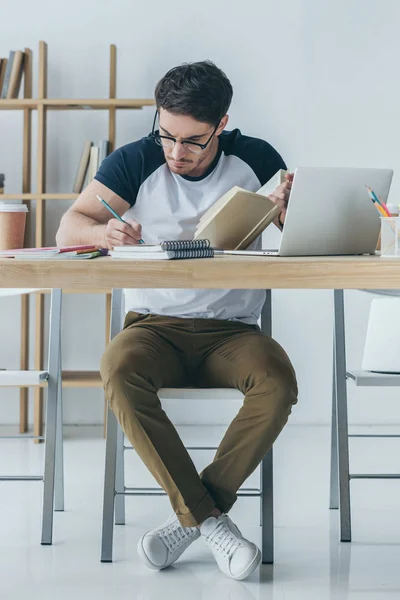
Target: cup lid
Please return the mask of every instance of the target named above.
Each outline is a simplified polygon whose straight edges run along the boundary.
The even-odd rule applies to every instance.
[[[28,208],[26,204],[16,204],[8,203],[0,201],[0,212],[24,212],[24,213],[28,212]]]

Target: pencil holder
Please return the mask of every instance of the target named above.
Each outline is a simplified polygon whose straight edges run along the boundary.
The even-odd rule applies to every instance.
[[[381,257],[400,257],[400,217],[381,217]]]

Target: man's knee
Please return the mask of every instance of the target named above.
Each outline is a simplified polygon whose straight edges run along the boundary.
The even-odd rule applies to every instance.
[[[123,359],[126,358],[114,340],[112,340],[107,346],[101,358],[100,365],[100,373],[103,383],[103,384],[107,383],[111,380],[118,379],[122,376],[126,370],[126,361]]]
[[[286,354],[282,350],[282,353],[261,361],[255,366],[251,376],[252,384],[251,389],[251,393],[265,397],[266,404],[271,405],[271,400],[276,406],[277,410],[290,411],[292,405],[297,403],[298,389],[295,372],[291,363]]]
[[[154,389],[155,383],[152,376],[149,372],[149,366],[145,354],[138,349],[132,348],[128,351],[113,341],[109,343],[104,352],[100,362],[100,372],[104,388],[111,405],[120,399],[127,399],[129,396],[129,403],[131,406],[135,404],[135,399],[138,399],[141,395],[133,392],[146,388],[149,392]]]
[[[270,368],[263,370],[253,374],[254,382],[251,392],[259,394],[264,394],[269,397],[274,396],[278,401],[294,403],[292,399],[297,399],[298,390],[296,378],[294,372],[283,372],[280,370],[274,370]]]

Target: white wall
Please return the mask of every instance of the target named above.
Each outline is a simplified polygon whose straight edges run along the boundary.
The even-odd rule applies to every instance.
[[[5,57],[10,49],[32,47],[36,69],[38,39],[49,42],[49,97],[98,97],[108,95],[108,43],[118,46],[118,77],[117,92],[119,97],[152,97],[155,82],[171,67],[182,62],[211,58],[229,75],[235,91],[229,126],[240,127],[244,133],[265,138],[281,152],[290,168],[303,165],[398,167],[398,111],[400,90],[398,72],[400,6],[397,1],[339,0],[332,2],[309,0],[260,0],[236,1],[205,0],[195,5],[181,0],[170,2],[133,2],[129,0],[70,0],[66,6],[44,0],[22,1],[3,5],[0,55]],[[274,295],[274,336],[284,345],[297,370],[300,387],[300,399],[291,423],[327,423],[330,417],[332,293],[327,291],[277,291]],[[78,111],[50,113],[48,127],[48,191],[70,191],[84,139],[100,140],[107,137],[106,113]],[[104,297],[94,296],[69,296],[64,299],[63,354],[64,368],[97,368],[104,340]],[[395,390],[370,391],[350,389],[350,421],[355,423],[400,422],[400,407]],[[20,192],[22,115],[5,111],[0,113],[0,172],[5,172],[7,193]],[[346,293],[348,352],[348,366],[360,367],[371,295],[353,291]],[[98,390],[66,390],[66,422],[79,423],[102,422],[102,393]],[[0,354],[0,368],[18,364],[18,307],[14,299],[1,299],[0,329],[3,333]],[[149,133],[154,108],[118,113],[118,146]],[[16,422],[18,417],[17,390],[2,391],[0,422]],[[46,242],[52,245],[60,216],[70,203],[47,203]],[[395,175],[390,199],[398,202],[399,182]],[[173,414],[179,413],[180,421],[190,420],[188,414],[171,406]],[[216,410],[215,420],[228,419],[220,405]]]

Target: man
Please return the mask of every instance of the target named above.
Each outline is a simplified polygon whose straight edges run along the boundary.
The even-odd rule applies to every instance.
[[[245,539],[227,514],[235,501],[237,490],[258,465],[284,426],[297,399],[297,388],[294,370],[285,352],[274,340],[262,334],[257,324],[265,296],[263,290],[215,290],[137,289],[125,291],[126,318],[123,330],[108,345],[101,362],[101,373],[107,398],[126,435],[159,484],[168,493],[174,512],[162,526],[143,535],[138,545],[139,555],[148,567],[158,570],[171,566],[194,540],[201,537],[212,551],[221,570],[233,579],[244,579],[259,565],[261,557],[258,547]],[[157,110],[151,135],[118,149],[103,161],[96,176],[63,217],[57,235],[58,245],[91,243],[104,247],[138,243],[142,237],[147,243],[178,239],[192,239],[198,221],[214,202],[235,184],[255,192],[285,165],[279,154],[265,141],[241,135],[239,130],[225,131],[233,89],[225,74],[212,63],[207,61],[182,65],[172,69],[159,82],[155,91]],[[160,387],[238,387],[245,396],[243,405],[228,429],[211,464],[199,476],[173,425],[161,407],[157,392]],[[282,209],[278,226],[283,226],[292,178],[288,176],[287,181],[276,189],[271,197]],[[127,223],[116,220],[96,198],[99,193]]]

